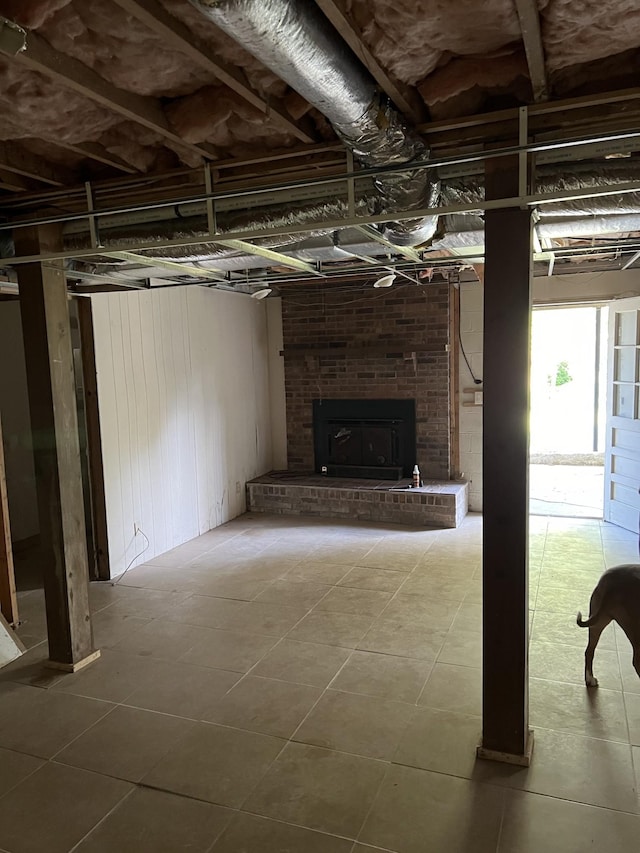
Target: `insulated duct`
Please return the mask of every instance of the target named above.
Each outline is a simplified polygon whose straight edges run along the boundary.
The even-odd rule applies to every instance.
[[[313,2],[302,0],[190,0],[194,6],[325,115],[338,135],[362,166],[373,168],[428,159],[428,150],[393,107],[381,99],[372,78]],[[379,176],[375,182],[379,195],[377,212],[429,208],[437,205],[440,187],[425,168]],[[395,245],[419,245],[431,239],[437,227],[437,215],[419,219],[386,223],[382,228],[384,236]]]

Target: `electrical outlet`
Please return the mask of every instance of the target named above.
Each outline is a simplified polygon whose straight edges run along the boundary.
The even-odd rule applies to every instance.
[[[238,496],[241,492],[241,485],[240,481],[237,481],[236,484],[236,494],[238,494]]]
[[[134,536],[136,536],[138,534],[140,527],[139,523],[136,521],[134,521]]]

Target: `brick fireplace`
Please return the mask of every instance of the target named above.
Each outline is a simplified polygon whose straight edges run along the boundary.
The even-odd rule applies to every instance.
[[[449,285],[445,283],[416,286],[407,282],[382,291],[373,289],[333,292],[310,286],[302,294],[282,298],[288,452],[288,470],[298,472],[314,472],[313,400],[385,400],[398,399],[415,401],[415,429],[416,459],[424,479],[449,480],[451,468],[449,353]]]
[[[247,484],[248,505],[252,511],[288,514],[299,514],[421,526],[457,527],[468,512],[468,483],[449,480],[457,464],[453,454],[455,428],[451,378],[456,372],[449,349],[452,303],[448,284],[406,285],[397,282],[391,290],[330,288],[325,285],[306,285],[303,293],[283,293],[282,304],[288,463],[286,472],[272,472]],[[399,455],[400,421],[410,421],[411,429],[404,439],[410,448],[410,458]],[[332,469],[323,474],[317,447],[320,440],[330,452]],[[425,487],[411,488],[410,469],[418,462]],[[314,417],[322,409],[329,431],[314,433]]]

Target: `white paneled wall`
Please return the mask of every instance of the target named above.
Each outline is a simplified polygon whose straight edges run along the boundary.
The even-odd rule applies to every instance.
[[[111,575],[118,575],[130,564],[141,563],[237,516],[245,510],[245,482],[272,467],[272,439],[266,306],[245,296],[196,287],[92,295]]]

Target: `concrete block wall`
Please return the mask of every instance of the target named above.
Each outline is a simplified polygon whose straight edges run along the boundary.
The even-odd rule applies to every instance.
[[[416,399],[417,460],[424,478],[448,480],[450,460],[449,397],[449,288],[448,284],[418,286],[397,284],[389,290],[354,290],[353,297],[345,296],[344,287],[334,293],[306,286],[304,297],[285,294],[282,299],[283,335],[285,357],[288,469],[305,473],[313,470],[312,399]]]

